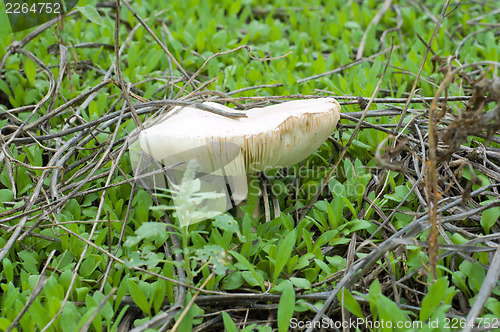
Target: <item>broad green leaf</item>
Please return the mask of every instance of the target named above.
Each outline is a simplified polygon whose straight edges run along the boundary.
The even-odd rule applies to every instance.
[[[429,318],[440,305],[445,293],[448,283],[446,278],[439,278],[429,287],[428,292],[425,296],[422,301],[421,309],[419,317],[420,321],[424,322]]]
[[[470,273],[468,274],[469,286],[472,290],[474,292],[478,292],[480,289],[483,283],[485,276],[486,273],[484,268],[478,263],[473,263],[471,267]]]
[[[356,231],[369,228],[371,225],[368,221],[364,220],[354,219],[348,223],[347,226],[349,229],[349,230],[351,233]]]
[[[102,307],[99,312],[99,313],[103,315],[105,319],[109,322],[112,322],[113,316],[114,314],[112,306],[112,300],[108,299],[104,305]],[[107,296],[100,291],[96,291],[93,296],[96,301],[96,302],[100,304],[105,298]]]
[[[266,290],[265,286],[263,283],[262,277],[257,273],[254,267],[254,265],[249,262],[245,257],[238,253],[234,251],[230,251],[231,255],[235,258],[236,258],[239,263],[249,270],[250,271],[245,271],[243,272],[243,276],[248,283],[249,279],[249,274],[251,275],[253,281],[260,286],[263,292],[267,291]],[[249,273],[245,273],[245,272],[249,272]]]
[[[247,326],[243,329],[239,331],[242,332],[252,332],[256,331],[257,328],[259,328],[259,332],[261,331],[264,332],[264,330],[262,326],[257,326],[257,324],[251,324]],[[263,327],[268,327],[271,331],[269,332],[273,332],[272,331],[272,329],[268,326]]]
[[[0,329],[3,331],[7,331],[7,330],[12,324],[12,322],[6,318],[0,317]]]
[[[166,231],[166,224],[159,222],[144,222],[136,231],[136,235],[142,239],[154,240],[155,239],[159,236],[159,233],[162,233]]]
[[[139,307],[143,312],[149,316],[151,316],[151,307],[145,295],[138,285],[133,280],[129,279],[127,282],[128,289],[134,301]]]
[[[217,245],[206,245],[201,249],[196,249],[196,256],[197,260],[203,263],[208,262],[214,266],[214,272],[219,275],[225,275],[226,271],[228,267],[227,252],[221,246]]]
[[[350,159],[348,158],[347,157],[344,161],[344,167],[343,165],[344,173],[346,179],[353,179],[354,177],[354,167]]]
[[[291,277],[290,280],[294,286],[303,289],[311,289],[311,284],[307,279],[303,278]]]
[[[91,256],[90,256],[83,261],[80,268],[80,272],[81,276],[85,278],[91,274],[95,269],[97,267],[95,263],[96,263],[95,257]]]
[[[398,323],[405,323],[408,319],[404,312],[395,303],[385,296],[381,295],[377,300],[377,306],[381,320],[383,320],[386,322],[393,322],[393,325],[396,325]],[[390,329],[386,331],[393,330]]]
[[[7,256],[2,260],[3,268],[2,273],[3,273],[6,279],[7,283],[14,282],[14,268],[12,263]]]
[[[172,303],[175,301],[174,290],[174,286],[173,282],[167,281],[166,282],[166,295],[169,301]],[[163,275],[169,278],[173,279],[174,275],[174,266],[171,264],[165,264],[163,270]]]
[[[369,288],[368,299],[369,301],[370,311],[373,316],[374,320],[378,318],[379,316],[379,311],[377,305],[377,301],[380,296],[381,296],[382,292],[380,283],[378,279],[375,279],[372,283]]]
[[[226,213],[214,217],[214,220],[213,225],[219,228],[219,229],[227,231],[236,234],[240,234],[239,226],[236,220],[230,215]]]
[[[77,322],[79,322],[82,316],[72,302],[68,302],[65,306],[61,315],[61,319],[60,320],[63,331],[78,331],[77,326]]]
[[[96,102],[95,101],[91,101],[89,104],[88,108],[89,116],[92,120],[97,119],[99,118],[100,114],[99,115],[99,110]]]
[[[34,275],[38,274],[38,264],[39,260],[38,258],[38,254],[34,252],[26,250],[25,250],[18,252],[18,256],[21,258],[23,266],[26,270],[29,273]]]
[[[360,318],[364,318],[364,315],[359,304],[350,292],[344,288],[341,289],[343,290],[336,295],[339,300],[347,310],[355,315]],[[343,299],[342,297],[343,294]]]
[[[134,211],[136,215],[136,220],[141,223],[144,222],[148,222],[148,216],[150,207],[153,205],[153,201],[150,195],[144,190],[139,190],[135,195],[133,200],[134,210]]]
[[[34,82],[36,77],[36,67],[35,63],[31,60],[30,59],[26,59],[24,62],[24,68],[26,76],[28,80],[30,86],[34,86]]]
[[[5,311],[9,310],[20,297],[21,295],[18,290],[13,284],[9,282],[7,287],[7,291],[6,292],[3,286],[2,288],[4,289],[4,293],[2,296],[2,310]]]
[[[284,288],[279,302],[278,313],[277,312],[278,330],[281,332],[287,331],[290,324],[290,321],[293,316],[295,305],[295,293],[291,282],[285,281]]]
[[[238,330],[234,322],[230,316],[226,312],[222,312],[223,319],[225,330],[228,332],[237,332]]]
[[[276,258],[276,262],[273,277],[273,284],[275,284],[277,279],[281,272],[284,267],[290,258],[296,241],[296,231],[295,229],[288,234],[284,240],[280,241]]]
[[[243,271],[242,274],[243,279],[252,287],[259,286],[262,288],[265,288],[263,283],[264,281],[262,277],[257,273],[255,273],[255,274],[250,271]]]
[[[500,301],[492,297],[490,297],[486,302],[485,307],[492,312],[495,316],[500,317]]]
[[[77,8],[87,19],[96,24],[100,25],[104,24],[102,18],[93,5],[87,5],[84,7],[77,7]]]
[[[363,164],[357,157],[354,163],[354,167],[356,174],[357,177],[360,177],[365,174],[365,169]]]
[[[195,303],[194,305],[190,307],[187,313],[184,317],[179,325],[178,331],[191,331],[195,321],[194,317],[200,315],[204,313]],[[186,298],[186,300],[185,304],[187,304],[191,297],[190,296]],[[176,317],[177,320],[180,316],[180,312]]]
[[[242,271],[234,271],[225,277],[222,282],[222,289],[227,290],[232,290],[237,289],[243,285]]]
[[[493,225],[499,221],[500,213],[500,207],[494,207],[484,210],[482,213],[481,220],[480,222],[486,234],[489,234],[490,229]]]
[[[98,307],[98,303],[95,298],[94,299],[91,295],[87,295],[85,300],[86,306],[89,310],[83,315],[78,325],[76,330],[77,330],[87,322],[91,315],[96,311]],[[97,313],[96,317],[93,319],[92,324],[94,326],[95,330],[99,332],[102,331],[102,326],[101,321],[102,317],[100,313]],[[56,303],[56,305],[59,304],[60,306],[60,303]]]
[[[151,299],[153,308],[156,313],[160,311],[162,305],[164,300],[165,300],[166,286],[166,281],[162,279],[158,279],[155,284],[153,288],[152,301]]]
[[[314,259],[314,260],[316,263],[321,269],[322,270],[328,274],[331,274],[332,272],[328,265],[326,263],[319,259]]]

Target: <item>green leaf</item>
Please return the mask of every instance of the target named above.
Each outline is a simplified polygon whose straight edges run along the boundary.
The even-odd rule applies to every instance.
[[[485,231],[486,234],[489,234],[490,228],[496,223],[497,223],[500,216],[500,207],[494,207],[484,210],[482,213],[481,219],[480,221],[481,225]]]
[[[149,73],[150,72],[157,67],[160,60],[164,55],[164,53],[152,48],[148,53],[146,58],[148,59],[148,60],[146,64],[145,72]],[[153,85],[152,86],[153,88],[158,88]]]
[[[284,287],[279,303],[278,311],[277,315],[278,327],[279,332],[283,332],[287,331],[290,324],[290,321],[293,316],[295,305],[295,293],[291,282],[287,280],[284,283]]]
[[[13,200],[14,196],[13,191],[9,189],[0,189],[0,202],[4,203],[5,202],[10,202]]]
[[[346,158],[344,161],[344,168],[343,166],[344,172],[344,176],[345,174],[346,179],[350,179],[354,178],[354,167],[350,159]]]
[[[139,307],[143,312],[149,316],[151,316],[151,306],[146,297],[146,296],[140,288],[133,280],[129,279],[128,278],[127,283],[128,289],[134,301]]]
[[[28,80],[30,86],[34,86],[34,82],[36,77],[36,67],[35,63],[31,60],[30,59],[26,59],[26,61],[24,61],[24,68],[26,76]]]
[[[76,330],[80,330],[78,329],[85,324],[85,323],[90,317],[92,313],[96,312],[98,305],[98,301],[97,303],[96,299],[89,295],[87,295],[85,300],[86,306],[89,310],[82,316],[82,318],[78,324]],[[92,322],[92,324],[94,327],[96,331],[102,331],[102,327],[103,327],[101,323],[102,318],[100,313],[99,312]],[[60,303],[55,303],[58,304]]]
[[[122,319],[125,314],[127,311],[129,307],[129,305],[125,305],[117,316],[114,323],[111,328],[110,331],[117,331],[118,329],[119,324],[122,322]]]
[[[99,13],[97,11],[94,6],[90,5],[86,5],[85,7],[77,7],[77,8],[87,19],[96,24],[101,25],[103,24],[103,20]]]
[[[208,262],[214,265],[214,272],[218,275],[225,275],[227,268],[228,263],[227,258],[227,254],[223,247],[216,245],[206,245],[202,248],[196,250],[196,256],[197,260],[203,263]]]
[[[6,318],[1,317],[0,320],[0,329],[4,331],[5,331],[12,325],[12,321],[11,321]]]
[[[377,300],[377,306],[380,316],[381,320],[388,322],[393,322],[393,325],[404,323],[408,320],[407,317],[401,309],[395,303],[385,296],[381,295]]]
[[[242,274],[243,279],[252,287],[259,286],[265,289],[264,282],[263,278],[257,273],[253,273],[250,271],[243,271]]]
[[[295,229],[287,235],[285,239],[281,241],[278,245],[278,252],[276,258],[276,262],[273,277],[273,284],[275,284],[278,277],[291,256],[292,251],[296,241],[296,237],[297,233]]]
[[[8,283],[10,282],[14,282],[14,268],[12,263],[6,256],[2,261],[3,266],[3,270],[2,271]]]
[[[38,274],[38,255],[36,252],[32,252],[27,250],[20,251],[17,255],[21,258],[24,269],[31,274],[36,275]]]
[[[364,318],[364,315],[359,304],[350,292],[344,288],[342,288],[342,292],[338,292],[337,296],[339,300],[347,310],[355,315],[360,318]],[[342,297],[343,294],[343,299]]]
[[[500,301],[492,297],[491,297],[486,301],[485,306],[486,308],[492,312],[495,316],[500,317]]]
[[[469,242],[469,240],[465,238],[465,237],[458,233],[454,233],[451,238],[451,239],[454,244],[459,244],[463,245]]]
[[[232,290],[240,288],[243,284],[242,272],[240,271],[236,271],[231,273],[224,278],[222,282],[222,289],[227,290]]]
[[[311,252],[309,252],[303,255],[298,259],[298,263],[293,267],[293,270],[299,270],[304,268],[308,266],[309,264],[309,260],[313,258],[314,256],[315,255]],[[303,233],[306,234],[306,232]],[[293,278],[292,279],[293,281]]]
[[[375,320],[379,317],[377,305],[377,299],[381,296],[382,292],[380,283],[378,279],[375,279],[372,283],[369,288],[368,298],[370,307],[370,311],[373,316],[374,321]]]
[[[77,322],[79,322],[81,318],[82,315],[80,314],[75,306],[72,302],[68,302],[64,308],[60,320],[62,328],[63,326],[63,331],[78,331],[77,326]]]
[[[152,301],[153,307],[156,313],[160,311],[162,305],[165,298],[166,288],[166,281],[162,279],[158,279],[155,284],[154,289],[153,287]]]
[[[158,237],[160,233],[164,233],[166,230],[166,224],[159,222],[145,222],[136,230],[136,234],[139,238],[143,239],[147,239],[151,241],[152,241]]]
[[[360,177],[366,173],[364,172],[366,172],[363,164],[357,157],[354,164],[354,167],[356,174],[357,177]]]
[[[290,280],[294,286],[303,289],[311,289],[311,284],[307,279],[303,278],[291,277]]]
[[[227,231],[236,234],[240,234],[239,226],[236,220],[230,215],[226,213],[227,214],[222,214],[214,217],[214,220],[213,225],[219,228],[219,229]]]
[[[8,96],[12,95],[11,94],[11,92],[8,85],[7,84],[4,80],[0,80],[0,91],[2,91]]]
[[[166,295],[169,301],[172,303],[175,301],[174,290],[174,285],[171,281],[166,281]],[[163,270],[163,275],[167,277],[172,279],[174,276],[174,266],[171,264],[165,264]]]
[[[81,276],[85,278],[89,276],[95,269],[97,267],[95,263],[95,257],[91,256],[89,256],[89,257],[85,259],[81,265],[80,272]]]
[[[127,56],[128,67],[127,68],[127,75],[132,78],[135,68],[138,64],[137,62],[138,58],[137,43],[133,42],[128,49]]]
[[[88,108],[89,116],[89,117],[93,119],[97,119],[100,116],[99,111],[97,104],[93,99],[89,104]],[[95,117],[93,118],[92,118],[94,115],[95,113]]]
[[[368,221],[364,220],[354,219],[352,221],[348,222],[347,226],[349,229],[349,230],[351,233],[356,231],[369,228],[371,225]]]
[[[467,274],[469,281],[469,286],[472,290],[475,293],[479,291],[483,283],[485,276],[485,270],[481,265],[480,263],[474,263],[471,265],[471,269],[469,274]]]
[[[425,296],[422,301],[421,309],[419,317],[420,321],[424,322],[429,318],[440,305],[443,298],[445,294],[445,291],[448,285],[448,282],[446,278],[439,278],[429,287],[428,292]]]
[[[2,297],[2,312],[6,312],[13,307],[15,303],[21,296],[18,289],[11,283],[8,283],[7,290],[6,292],[4,287],[1,288],[4,290]]]
[[[327,210],[328,219],[330,227],[332,230],[337,228],[339,224],[339,220],[337,219],[333,210],[330,204],[326,204]]]
[[[245,257],[238,253],[234,251],[230,251],[231,255],[237,259],[239,263],[249,270],[250,271],[245,271],[243,272],[243,276],[247,282],[252,285],[259,285],[264,293],[266,290],[266,288],[263,282],[262,278],[257,272],[254,267],[254,265],[249,262]],[[249,273],[244,273],[247,272]],[[251,282],[248,281],[250,280]]]
[[[148,222],[149,208],[153,205],[153,201],[150,195],[144,190],[139,190],[136,195],[135,195],[133,200],[133,204],[135,207],[134,211],[136,215],[136,220],[140,222]]]
[[[319,259],[314,259],[315,262],[325,273],[330,274],[332,273],[331,269],[329,267],[326,263]]]
[[[114,314],[111,302],[113,301],[109,298],[104,305],[102,307],[99,312],[99,313],[103,315],[105,319],[109,322],[112,322],[113,316]],[[96,291],[93,296],[96,301],[96,302],[100,304],[105,298],[107,296],[100,291]]]
[[[254,176],[250,175],[250,179],[248,183],[248,187],[247,202],[248,211],[251,211],[250,215],[252,215],[256,208],[259,203],[259,179]]]
[[[342,197],[344,203],[353,214],[355,219],[356,217],[357,219],[357,213],[354,207],[351,202],[350,202],[348,198],[344,197]]]
[[[234,322],[230,316],[225,312],[222,313],[224,325],[226,331],[229,332],[237,332],[238,330]]]

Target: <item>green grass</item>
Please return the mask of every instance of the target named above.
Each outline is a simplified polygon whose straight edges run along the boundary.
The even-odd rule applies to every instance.
[[[291,318],[311,322],[317,309],[353,265],[426,212],[423,184],[416,192],[409,193],[419,175],[408,172],[390,171],[374,159],[378,147],[388,135],[380,130],[365,127],[359,132],[317,202],[312,200],[354,131],[348,119],[307,161],[283,171],[267,171],[267,189],[276,199],[271,201],[271,220],[255,219],[248,213],[240,219],[228,214],[185,227],[178,225],[175,215],[168,213],[174,227],[165,230],[163,214],[156,204],[173,207],[169,197],[153,197],[138,184],[128,181],[134,174],[124,139],[136,128],[128,111],[122,120],[116,113],[126,106],[117,85],[106,83],[83,108],[84,98],[68,107],[61,106],[102,83],[106,72],[115,65],[113,9],[98,7],[98,14],[87,7],[33,38],[23,47],[48,67],[55,80],[62,78],[53,106],[49,100],[31,113],[49,91],[49,78],[40,65],[21,52],[10,52],[9,46],[27,36],[32,30],[11,34],[0,6],[0,59],[9,53],[0,72],[0,124],[4,157],[0,161],[0,249],[7,245],[17,224],[25,223],[21,231],[22,240],[14,242],[0,263],[0,330],[6,330],[18,316],[18,331],[42,330],[55,317],[47,331],[76,331],[88,322],[91,331],[116,330],[123,317],[131,313],[135,327],[170,309],[177,297],[178,270],[188,271],[183,283],[216,292],[268,294],[254,303],[268,307],[250,306],[248,299],[189,303],[196,291],[187,287],[183,306],[188,309],[178,329],[184,332],[219,315],[220,321],[213,321],[214,330],[286,331]],[[216,91],[235,97],[318,95],[371,97],[384,69],[393,37],[395,46],[377,98],[407,98],[426,52],[425,42],[430,41],[443,5],[426,0],[427,13],[417,5],[397,1],[377,24],[366,30],[382,4],[376,1],[219,1],[183,1],[136,1],[131,6],[161,40],[189,76],[201,68],[209,56],[248,44],[252,56],[244,49],[217,56],[206,64],[195,82],[196,87],[215,78],[202,92]],[[438,331],[449,331],[456,322],[459,327],[477,297],[493,259],[486,251],[459,251],[438,260],[436,281],[430,277],[428,252],[421,243],[428,240],[428,230],[413,235],[413,240],[385,253],[359,280],[332,299],[340,303],[328,315],[335,322],[345,317],[398,322],[439,322]],[[499,60],[498,32],[487,24],[498,24],[498,14],[475,21],[471,20],[496,8],[493,0],[483,5],[464,2],[443,20],[431,49],[438,57],[452,56],[463,39],[457,58],[460,64]],[[186,84],[186,78],[143,26],[138,28],[120,56],[121,73],[135,94],[151,100],[171,99]],[[498,234],[499,207],[495,206],[455,222],[461,233],[446,227],[439,243],[491,248],[482,241],[470,243],[477,235]],[[434,70],[430,52],[416,89],[416,97],[433,97],[444,76]],[[463,187],[476,176],[482,180],[471,187],[472,191],[495,181],[488,171],[466,167],[458,180]],[[485,323],[500,315],[499,286],[488,297],[480,315]],[[121,47],[139,21],[122,5],[119,38]],[[461,207],[467,210],[498,201],[496,192],[478,195]],[[59,69],[60,56],[47,50],[57,42],[68,47],[68,63],[63,76]],[[400,116],[366,117],[368,123],[394,129]],[[449,96],[470,95],[470,85],[458,79],[448,87]],[[464,146],[499,148],[497,142],[470,135]],[[409,108],[422,114],[416,119],[426,133],[428,105],[413,103]],[[354,62],[365,32],[367,36],[362,61]],[[375,103],[370,110],[381,110],[405,104]],[[395,211],[388,227],[375,233],[381,221]],[[344,103],[342,113],[359,112],[359,105]],[[29,129],[5,144],[24,121]],[[37,120],[61,107],[62,111],[40,125]],[[499,78],[493,67],[482,66],[488,78]],[[249,309],[246,326],[244,311],[218,312],[239,307]],[[143,122],[155,112],[138,109]],[[464,103],[449,103],[450,111],[457,113]],[[448,195],[460,198],[461,193],[455,185]],[[461,213],[450,209],[442,213],[443,218]],[[84,43],[99,43],[96,48],[75,47]],[[422,153],[420,143],[414,149],[417,162]],[[405,128],[404,133],[418,139],[418,133]],[[344,70],[309,79],[340,67]],[[312,207],[303,219],[302,212],[312,201]],[[176,250],[172,242],[175,233],[180,243]],[[235,99],[228,107],[248,101]],[[279,58],[258,62],[252,58]],[[182,96],[194,90],[190,84]],[[324,294],[315,299],[307,295]],[[451,314],[460,318],[450,322]]]

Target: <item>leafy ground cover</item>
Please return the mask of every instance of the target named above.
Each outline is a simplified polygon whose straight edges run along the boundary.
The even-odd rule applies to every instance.
[[[499,170],[500,148],[499,12],[496,1],[448,3],[427,1],[217,1],[123,2],[118,13],[115,3],[82,3],[60,21],[52,21],[28,31],[12,34],[1,3],[0,44],[0,230],[0,330],[84,331],[153,330],[202,331],[341,330],[347,322],[352,330],[462,330],[500,328]],[[249,196],[247,212],[260,203],[264,215],[236,217],[235,211],[186,227],[180,226],[168,195],[152,195],[134,175],[127,141],[138,124],[167,110],[178,100],[194,103],[210,99],[241,110],[284,100],[333,96],[341,102],[343,115],[338,129],[307,161],[287,169],[268,171],[258,177],[263,199]]]

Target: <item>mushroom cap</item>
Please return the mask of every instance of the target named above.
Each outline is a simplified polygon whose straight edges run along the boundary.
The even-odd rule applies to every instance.
[[[340,117],[340,105],[334,98],[322,98],[319,99],[296,100],[270,106],[243,111],[247,117],[234,119],[190,107],[181,108],[177,107],[172,111],[179,111],[164,121],[150,127],[141,132],[139,138],[141,149],[155,159],[167,165],[172,165],[179,162],[186,162],[190,159],[196,159],[204,172],[213,172],[224,168],[227,175],[237,175],[262,171],[266,169],[291,166],[303,160],[319,148],[334,130]],[[205,104],[224,111],[235,111],[231,108],[212,102],[205,102]]]

